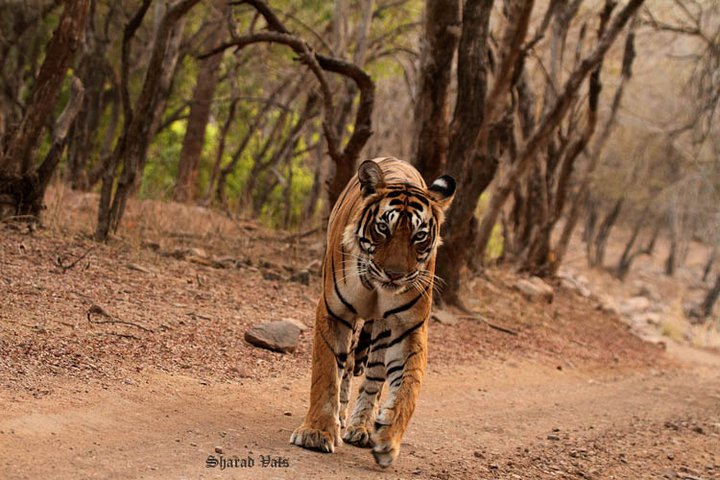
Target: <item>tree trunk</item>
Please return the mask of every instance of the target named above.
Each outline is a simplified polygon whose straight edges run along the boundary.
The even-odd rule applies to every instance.
[[[670,248],[665,262],[664,273],[668,276],[673,276],[675,272],[677,263],[678,249],[678,245],[679,241],[677,232],[673,229],[671,229],[671,235]]]
[[[624,281],[631,268],[632,263],[637,256],[642,253],[642,249],[640,249],[633,251],[636,242],[642,229],[646,223],[649,207],[645,207],[636,221],[630,238],[624,249],[615,271],[615,277]]]
[[[711,249],[707,260],[703,269],[702,282],[706,281],[711,271],[716,259],[718,251],[718,247],[716,246]]]
[[[51,115],[61,89],[67,70],[81,45],[90,4],[90,0],[67,0],[58,25],[47,47],[45,58],[33,87],[33,92],[23,118],[11,137],[5,152],[0,152],[0,172],[6,175],[26,175],[32,171],[35,151],[39,143],[48,119]]]
[[[589,260],[590,266],[602,266],[604,262],[605,253],[608,239],[612,229],[618,218],[624,204],[625,199],[622,198],[616,202],[611,210],[600,224],[597,234],[593,241],[593,246],[594,252]]]
[[[460,183],[453,206],[449,211],[443,229],[444,244],[440,248],[437,259],[436,274],[446,282],[442,298],[444,302],[455,305],[461,305],[459,294],[461,271],[466,262],[468,242],[472,239],[471,225],[474,219],[476,200],[469,185],[487,185],[494,176],[498,160],[476,156],[474,143],[482,125],[488,73],[488,51],[489,21],[494,1],[466,2],[463,11],[463,27],[458,48],[457,87],[457,100],[450,128],[450,142],[448,156],[448,170]]]
[[[204,200],[204,205],[209,205],[212,200],[212,194],[218,181],[222,164],[222,160],[224,155],[227,143],[227,139],[230,128],[234,120],[239,100],[238,98],[234,97],[229,106],[228,113],[220,133],[217,151],[216,151],[209,181],[207,187]]]
[[[715,304],[720,296],[720,273],[717,274],[714,286],[710,290],[701,305],[701,311],[704,317],[708,317],[712,314],[713,308]]]
[[[586,245],[586,254],[589,262],[591,257],[591,247],[594,236],[597,219],[597,213],[589,191],[592,175],[598,163],[600,156],[614,126],[624,91],[625,84],[632,78],[632,65],[635,59],[634,36],[634,30],[637,24],[636,19],[632,19],[625,41],[620,82],[614,94],[609,117],[606,121],[596,141],[589,159],[589,164],[584,172],[572,201],[572,206],[558,244],[555,248],[555,259],[551,269],[552,275],[557,272],[566,252],[574,229],[579,218],[581,205],[585,204],[587,211],[586,223],[582,238]],[[659,224],[650,240],[653,246],[659,230]]]
[[[50,149],[37,169],[20,176],[3,177],[0,173],[0,208],[4,202],[2,196],[8,196],[14,199],[15,215],[32,217],[36,219],[40,217],[43,206],[44,195],[51,178],[59,163],[66,144],[67,134],[81,107],[84,94],[84,87],[78,78],[74,77],[71,83],[71,90],[69,99],[63,111],[58,118],[53,129],[53,135]]]
[[[454,55],[458,45],[461,30],[460,23],[460,2],[456,0],[426,0],[424,22],[425,30],[422,44],[419,88],[415,108],[415,122],[413,163],[428,182],[437,178],[447,162],[449,139],[448,123],[449,119],[449,90]]]
[[[265,102],[263,106],[249,126],[231,158],[230,162],[222,168],[219,174],[215,191],[216,201],[223,206],[227,206],[227,201],[225,193],[225,189],[227,182],[227,177],[233,172],[240,160],[243,153],[247,147],[256,131],[261,127],[265,121],[267,114],[275,103],[276,98],[280,96],[287,86],[291,84],[290,79],[286,79],[272,92]],[[297,84],[292,91],[290,97],[294,97],[299,92]],[[261,158],[265,153],[261,153],[257,156]]]
[[[12,136],[6,152],[0,158],[0,216],[6,212],[14,215],[39,217],[45,191],[50,179],[56,168],[65,145],[67,133],[78,112],[84,93],[82,83],[75,78],[71,85],[71,95],[67,105],[55,124],[50,151],[41,164],[35,169],[35,150],[58,96],[67,71],[81,43],[90,4],[90,0],[68,0],[57,28],[48,44],[44,61],[34,85],[31,99],[21,123]]]
[[[82,108],[71,130],[68,140],[65,179],[72,189],[85,190],[89,188],[87,175],[88,161],[96,155],[97,131],[105,105],[109,98],[108,93],[105,88],[108,73],[111,69],[105,58],[108,42],[102,41],[98,37],[95,30],[95,8],[96,2],[92,0],[85,34],[86,52],[83,56],[77,69],[77,75],[85,87],[85,94]]]
[[[162,77],[162,67],[170,37],[176,24],[199,0],[182,0],[173,5],[163,17],[159,25],[142,89],[137,101],[137,105],[133,113],[127,95],[124,99],[126,116],[131,111],[130,119],[113,155],[115,163],[122,159],[124,169],[118,180],[114,195],[111,200],[113,168],[109,170],[111,174],[109,181],[104,182],[99,211],[95,238],[104,242],[110,233],[117,230],[125,210],[127,199],[132,189],[146,153],[150,139],[149,132],[152,127],[152,118]],[[146,1],[142,8],[146,8],[150,3]],[[138,17],[141,22],[144,13]]]
[[[178,166],[178,174],[173,193],[173,200],[180,202],[187,202],[194,200],[200,158],[204,144],[206,130],[209,118],[213,95],[218,82],[218,75],[223,55],[215,55],[198,61],[198,72],[196,84],[193,94],[188,121]],[[209,51],[219,45],[225,35],[225,29],[221,28],[224,19],[221,17],[213,19],[213,23],[218,23],[205,40],[204,49]]]

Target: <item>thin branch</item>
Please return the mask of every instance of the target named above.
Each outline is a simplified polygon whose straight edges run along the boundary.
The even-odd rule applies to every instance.
[[[88,322],[92,324],[120,324],[125,325],[132,326],[141,330],[148,333],[154,333],[153,330],[135,323],[112,318],[112,316],[103,309],[103,308],[96,304],[93,304],[88,310],[86,314]],[[102,316],[107,318],[107,320],[93,320],[91,314]]]
[[[71,263],[66,265],[63,263],[63,259],[61,255],[56,255],[55,260],[55,265],[61,269],[63,273],[73,268],[89,254],[93,251],[95,247],[93,246],[88,249],[80,256]]]

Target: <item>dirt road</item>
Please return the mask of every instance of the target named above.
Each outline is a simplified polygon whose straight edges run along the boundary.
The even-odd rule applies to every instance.
[[[508,361],[439,369],[430,367],[418,407],[397,463],[383,472],[375,466],[369,452],[347,445],[330,455],[310,452],[288,445],[289,434],[304,414],[308,378],[287,381],[282,377],[231,384],[201,382],[197,379],[155,371],[109,387],[66,384],[57,394],[30,402],[8,402],[0,414],[0,479],[113,479],[374,478],[633,478],[720,478],[720,359],[715,355],[682,348],[673,354],[686,360],[674,370],[588,371]],[[206,467],[210,455],[230,461],[236,456],[241,467]],[[262,466],[263,456],[278,466]]]
[[[480,317],[462,318],[455,324],[431,323],[429,365],[420,401],[396,464],[384,471],[376,467],[369,452],[345,445],[329,456],[288,445],[289,435],[305,414],[311,359],[311,331],[302,334],[296,352],[285,355],[258,349],[241,340],[244,331],[260,321],[289,317],[311,324],[320,281],[315,270],[307,286],[288,278],[320,256],[317,238],[289,244],[284,235],[249,224],[243,227],[211,214],[199,233],[196,214],[178,205],[162,206],[155,218],[131,204],[130,218],[140,219],[141,239],[97,245],[85,233],[29,232],[6,226],[0,233],[0,480],[33,479],[343,479],[347,478],[570,479],[720,479],[720,355],[670,344],[668,353],[633,336],[618,316],[603,311],[596,297],[585,298],[555,282],[553,304],[529,301],[513,288],[517,275],[501,269],[486,272],[487,278],[469,280],[465,298]],[[122,323],[92,323],[86,314],[93,304],[101,306]],[[197,233],[176,237],[164,231],[145,237],[147,224]],[[210,455],[239,463],[237,468],[206,467]],[[61,268],[59,259],[82,259],[78,268]],[[200,247],[212,252],[213,261],[198,256]],[[263,457],[277,465],[263,467]],[[490,322],[507,327],[500,332]],[[230,257],[229,266],[217,260]]]

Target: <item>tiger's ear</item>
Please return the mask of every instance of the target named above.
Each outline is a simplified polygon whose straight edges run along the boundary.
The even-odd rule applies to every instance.
[[[361,190],[364,196],[368,196],[376,193],[377,189],[384,186],[384,175],[378,164],[371,160],[366,160],[359,166],[358,173],[358,178],[361,185]]]
[[[430,197],[440,206],[442,210],[446,210],[452,202],[456,189],[456,183],[453,177],[448,175],[444,175],[433,181],[429,188]]]

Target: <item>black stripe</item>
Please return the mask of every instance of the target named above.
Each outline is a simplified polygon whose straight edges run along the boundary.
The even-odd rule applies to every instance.
[[[385,378],[379,377],[373,377],[367,376],[364,378],[368,381],[375,382],[384,382],[385,380]]]
[[[405,365],[403,364],[404,365],[400,365],[387,369],[386,374],[386,375],[388,378],[395,372],[403,370]]]
[[[413,208],[417,210],[421,210],[423,209],[421,204],[414,202],[409,202],[408,205],[408,207]]]
[[[361,283],[363,287],[369,290],[372,290],[372,286],[367,279],[365,274],[363,272],[360,276]],[[357,268],[358,272],[361,272],[361,267],[362,267],[361,263],[361,259],[358,258],[357,263]]]
[[[380,361],[376,361],[378,362],[371,362],[367,364],[367,367],[368,369],[373,368],[379,366],[384,366],[384,362]]]
[[[404,378],[404,376],[402,375],[390,383],[390,387],[395,387],[401,383]]]
[[[322,339],[328,348],[333,354],[336,358],[337,359],[338,354],[336,353],[334,349],[321,330],[319,332]]]
[[[414,195],[413,195],[416,199],[423,203],[424,205],[429,206],[430,204],[429,200],[423,195],[416,194]]]
[[[403,190],[396,190],[391,192],[390,192],[385,196],[388,198],[395,198],[405,194],[407,193]]]
[[[375,352],[384,349],[388,347],[388,344],[386,343],[380,343],[382,344],[374,345],[373,344],[372,351]]]
[[[397,314],[410,309],[426,294],[429,287],[429,284],[419,295],[410,301],[405,304],[387,311],[383,314],[383,318],[387,318],[391,315]]]
[[[377,341],[391,336],[391,330],[385,330],[381,332],[380,332],[376,337],[372,339],[371,343],[373,344]]]
[[[336,275],[334,260],[334,257],[331,253],[331,267],[333,275],[333,281],[335,293],[348,310],[349,310],[354,314],[358,314],[354,306],[344,298],[340,292],[337,282]]]
[[[374,427],[376,431],[382,429],[380,428],[391,426],[388,424],[384,424],[377,422],[375,422]]]
[[[388,343],[387,347],[389,348],[397,344],[403,340],[408,336],[414,331],[418,329],[425,324],[426,320],[424,319],[420,322],[419,322],[408,329],[399,336],[393,340]]]
[[[379,390],[375,389],[371,390],[369,389],[364,390],[364,394],[365,393],[372,396],[377,394]]]
[[[330,307],[328,303],[326,298],[322,298],[324,299],[325,306],[328,313],[331,318],[352,330],[352,325],[346,320],[342,318],[333,312]]]
[[[358,225],[356,231],[358,235],[363,228],[366,222],[366,216],[373,217],[377,214],[377,210],[374,208],[379,204],[379,200],[367,204],[362,211],[361,216],[358,222]],[[367,217],[367,221],[371,220]]]

